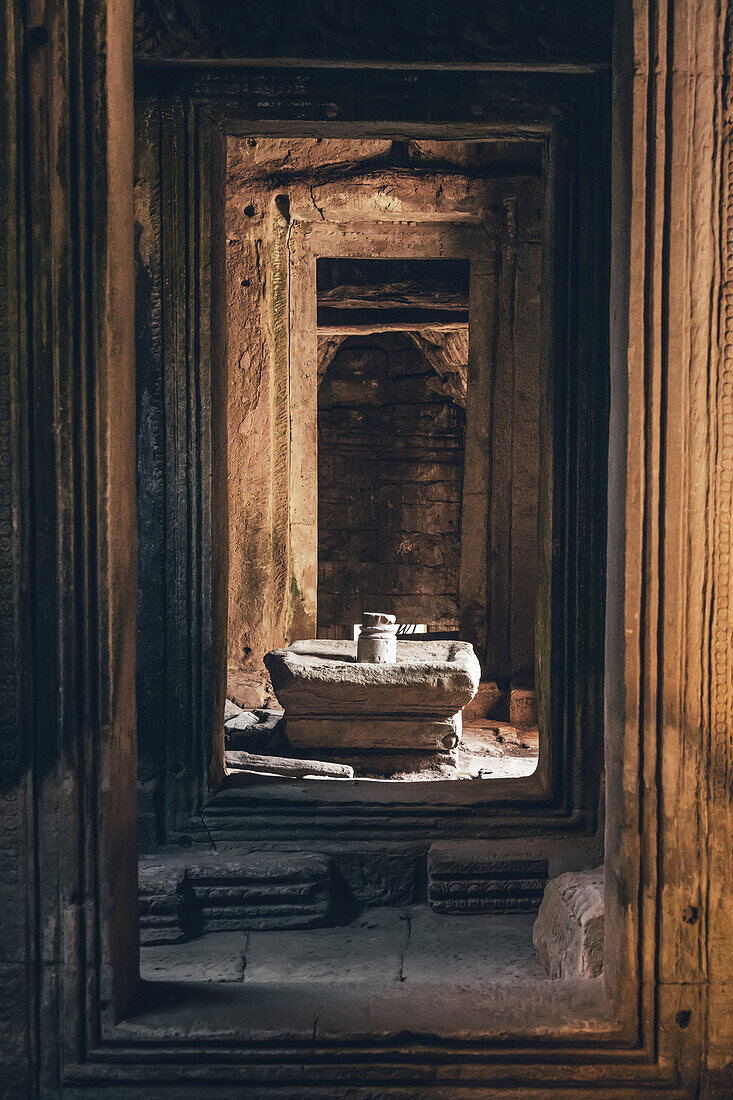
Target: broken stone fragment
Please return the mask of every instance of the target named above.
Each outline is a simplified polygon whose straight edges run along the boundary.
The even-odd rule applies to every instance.
[[[225,724],[238,716],[243,711],[240,707],[229,699],[228,698],[225,702],[224,718]]]
[[[246,730],[259,725],[259,721],[257,716],[252,710],[247,710],[237,709],[237,712],[229,719],[225,721],[225,726],[227,730]]]
[[[248,750],[256,753],[272,747],[271,743],[274,736],[283,726],[284,712],[278,709],[271,710],[259,708],[255,710],[243,710],[225,724],[225,744],[227,748]]]
[[[274,732],[284,715],[284,711],[277,709],[267,709],[259,708],[252,710],[239,710],[237,714],[225,723],[227,730],[237,731],[248,730],[252,728],[256,728],[261,731]]]
[[[603,968],[604,940],[604,875],[603,866],[590,870],[565,873],[547,883],[533,933],[533,943],[550,978],[590,978],[599,976]]]
[[[228,750],[225,755],[227,767],[236,770],[242,769],[298,778],[308,776],[324,776],[336,778],[353,778],[354,772],[352,766],[315,760],[304,760],[273,756],[255,754],[243,751]]]

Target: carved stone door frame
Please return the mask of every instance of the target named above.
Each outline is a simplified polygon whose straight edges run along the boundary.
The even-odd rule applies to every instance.
[[[160,260],[160,286],[170,296],[163,312],[174,331],[191,333],[180,356],[157,351],[151,381],[167,393],[194,396],[194,403],[176,399],[168,405],[166,439],[190,441],[186,463],[176,451],[153,491],[174,504],[178,533],[166,542],[172,551],[167,580],[158,555],[148,562],[141,547],[141,572],[164,580],[155,599],[146,599],[143,579],[141,608],[160,608],[155,628],[167,627],[169,652],[186,656],[168,702],[150,692],[140,696],[140,758],[166,727],[172,732],[153,753],[155,765],[165,778],[166,833],[190,830],[189,818],[205,804],[208,764],[220,751],[213,739],[222,690],[215,673],[227,624],[215,621],[213,576],[223,573],[225,552],[212,534],[224,526],[211,507],[223,495],[221,466],[209,460],[214,387],[223,383],[208,346],[216,329],[211,234],[223,196],[220,184],[224,134],[459,138],[465,140],[505,136],[543,142],[545,153],[543,197],[543,330],[546,335],[542,369],[541,449],[549,472],[541,483],[537,655],[539,709],[548,736],[538,772],[527,779],[462,784],[441,825],[444,835],[492,832],[508,810],[513,828],[594,828],[602,763],[603,590],[605,565],[605,450],[607,406],[607,323],[600,308],[607,283],[608,187],[602,167],[607,161],[608,78],[604,73],[538,79],[491,73],[472,76],[492,103],[493,119],[480,123],[424,122],[425,100],[411,101],[414,120],[375,124],[360,119],[350,72],[340,78],[349,103],[337,104],[341,117],[357,108],[353,121],[304,122],[286,117],[294,112],[290,70],[281,73],[273,108],[262,111],[258,91],[262,70],[147,65],[138,73],[138,113],[144,146],[139,161],[153,166],[153,224],[165,224],[176,242]],[[312,551],[315,509],[291,517],[294,558],[308,545],[298,587],[315,588]],[[391,795],[380,812],[388,819],[394,799],[411,804],[422,820],[434,819],[434,803],[441,793],[416,789]],[[301,464],[316,453],[310,445],[291,448],[290,479],[302,484]],[[169,264],[188,253],[195,260],[191,278],[183,280]],[[180,585],[179,555],[186,546],[193,585]],[[453,77],[434,72],[426,79],[443,84],[455,112]],[[138,351],[141,364],[152,361],[146,344]],[[171,768],[171,745],[185,764]],[[202,477],[191,482],[189,470],[198,468]],[[386,71],[387,84],[403,79]],[[288,805],[283,818],[302,811]],[[150,440],[139,439],[144,455]],[[320,830],[320,810],[312,820]],[[306,78],[318,81],[317,69]]]
[[[174,990],[158,1004],[158,1032],[139,1027],[135,922],[134,544],[132,281],[130,5],[49,6],[45,35],[24,36],[17,5],[4,6],[0,31],[9,62],[1,71],[0,112],[22,151],[0,173],[3,265],[10,293],[0,296],[0,380],[9,398],[0,443],[7,572],[4,576],[3,785],[2,971],[9,1065],[5,1079],[22,1096],[169,1096],[206,1089],[228,1097],[274,1085],[322,1096],[357,1087],[386,1097],[417,1093],[536,1096],[538,1090],[636,1098],[641,1090],[676,1097],[724,1095],[730,1085],[730,988],[724,979],[730,941],[730,787],[733,674],[729,601],[733,432],[731,393],[733,143],[729,6],[701,0],[620,4],[615,78],[610,521],[605,723],[607,802],[605,973],[591,988],[601,1014],[578,1012],[578,988],[553,981],[546,997],[564,1012],[560,1026],[545,1027],[543,999],[529,1021],[526,1006],[507,1045],[506,1004],[495,1006],[491,1026],[459,1043],[403,1030],[346,1044],[309,1035],[254,1036],[235,1032],[230,1006],[212,986]],[[361,85],[412,115],[427,101],[438,118],[453,112],[470,124],[470,106],[492,101],[481,73],[337,71],[258,66],[244,74],[256,101],[275,113],[297,100],[320,118]]]

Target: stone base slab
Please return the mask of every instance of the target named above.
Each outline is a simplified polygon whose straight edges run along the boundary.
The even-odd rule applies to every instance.
[[[461,712],[449,718],[406,718],[386,716],[377,713],[355,717],[339,715],[300,715],[288,713],[286,720],[286,735],[291,746],[299,750],[309,747],[356,750],[435,752],[450,752],[456,748],[461,738]]]
[[[402,750],[382,752],[378,750],[367,749],[358,751],[329,750],[329,759],[336,763],[351,766],[354,770],[356,779],[365,774],[371,776],[377,774],[387,777],[402,773],[413,773],[430,769],[450,769],[449,777],[453,778],[452,773],[459,767],[460,757],[459,750],[455,749],[449,752],[438,752],[426,750],[411,752]]]
[[[288,648],[270,652],[264,658],[278,698],[286,713],[286,734],[292,748],[396,751],[453,751],[461,738],[461,709],[472,699],[479,685],[480,667],[470,644],[458,641],[397,642],[395,663],[373,664],[356,661],[356,642],[316,639],[293,642]]]

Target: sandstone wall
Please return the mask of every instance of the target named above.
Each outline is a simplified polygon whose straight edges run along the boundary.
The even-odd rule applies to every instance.
[[[314,425],[312,461],[304,464],[305,419],[315,420],[315,402],[304,411],[304,377],[313,375],[302,347],[293,343],[292,312],[316,305],[300,302],[289,283],[312,226],[334,225],[336,244],[348,225],[371,225],[379,240],[418,239],[422,227],[442,224],[447,235],[472,228],[500,247],[512,236],[511,255],[501,259],[502,300],[499,306],[501,376],[495,378],[501,409],[485,408],[502,461],[492,458],[496,484],[483,483],[480,491],[496,501],[487,569],[497,596],[492,614],[498,624],[492,654],[499,654],[507,667],[497,668],[493,655],[484,672],[508,678],[518,669],[532,675],[536,583],[539,365],[539,186],[537,150],[530,146],[524,162],[501,143],[409,142],[396,159],[392,142],[305,138],[288,139],[244,137],[227,140],[226,236],[227,305],[229,564],[228,669],[261,670],[264,652],[312,633],[316,562],[310,571],[310,544],[303,550],[303,530],[315,508],[315,497],[303,508],[304,488],[310,498],[316,467]],[[456,595],[452,579],[436,587],[437,572],[454,569],[456,533],[435,512],[436,501],[421,502],[417,480],[412,482],[413,501],[401,504],[408,542],[401,550],[399,540],[364,561],[372,567],[390,565],[378,578],[401,620],[434,622],[445,628],[456,623]],[[339,622],[362,602],[336,560],[326,559],[318,579],[318,622]],[[426,360],[456,358],[446,347],[431,348],[427,333],[422,334]],[[337,606],[334,590],[344,583],[351,595]],[[474,537],[486,545],[490,534],[484,521]],[[459,510],[460,492],[452,489],[446,505]],[[410,436],[412,413],[394,432]],[[426,470],[426,484],[439,484],[443,475]],[[430,616],[424,614],[424,595],[436,598]],[[464,371],[468,352],[458,348],[458,358]],[[479,611],[486,618],[486,598]]]
[[[406,333],[350,337],[335,355],[319,387],[319,505],[318,626],[321,636],[331,636],[335,627],[347,633],[364,611],[374,608],[396,614],[399,621],[427,623],[445,630],[458,626],[458,575],[460,551],[460,513],[463,471],[465,411],[447,395],[443,382]]]

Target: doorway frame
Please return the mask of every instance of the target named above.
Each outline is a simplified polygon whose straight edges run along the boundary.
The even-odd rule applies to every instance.
[[[542,142],[545,150],[543,181],[543,330],[551,334],[545,342],[541,450],[556,475],[541,479],[537,659],[541,723],[548,732],[546,755],[534,775],[524,779],[466,782],[451,794],[453,809],[435,784],[412,783],[410,791],[372,793],[355,787],[348,798],[386,823],[394,805],[409,805],[416,836],[422,837],[438,803],[442,808],[436,836],[492,835],[508,825],[520,833],[543,827],[586,834],[595,830],[602,766],[603,597],[605,560],[605,437],[607,380],[588,366],[591,353],[602,358],[609,334],[595,307],[606,281],[602,229],[582,236],[576,226],[586,217],[593,226],[608,203],[602,167],[607,155],[608,74],[604,72],[539,79],[534,74],[470,73],[474,96],[491,103],[493,117],[480,123],[420,121],[429,100],[413,99],[414,122],[375,123],[354,118],[352,71],[341,78],[341,102],[330,72],[328,117],[319,122],[285,121],[281,115],[298,113],[289,97],[293,72],[284,68],[274,106],[260,110],[257,83],[262,70],[201,65],[174,66],[163,63],[140,65],[137,75],[138,135],[157,127],[159,145],[150,158],[160,169],[151,193],[162,197],[157,225],[166,224],[180,240],[169,252],[182,258],[195,240],[199,260],[192,281],[162,270],[160,282],[172,295],[163,311],[182,332],[192,331],[214,312],[209,292],[212,265],[207,234],[223,198],[216,197],[210,172],[220,181],[224,136],[309,136],[484,139],[500,136]],[[188,356],[158,355],[162,375],[182,371],[180,382],[160,383],[167,392],[202,395],[200,407],[173,400],[166,407],[167,438],[189,440],[187,461],[174,454],[159,481],[179,508],[176,560],[168,567],[172,578],[156,593],[162,605],[158,623],[172,623],[171,652],[185,654],[177,701],[152,720],[143,705],[139,712],[139,745],[144,755],[151,723],[158,738],[169,714],[175,714],[174,759],[189,759],[187,775],[164,759],[161,768],[175,792],[166,801],[166,837],[191,830],[191,818],[203,810],[207,820],[218,815],[217,797],[208,798],[208,764],[214,750],[211,715],[218,712],[206,682],[214,683],[212,655],[221,653],[222,622],[216,624],[205,599],[212,586],[207,562],[224,554],[212,546],[210,531],[223,526],[212,513],[214,469],[200,464],[212,448],[208,438],[216,374],[205,346],[197,356],[195,338],[188,339]],[[278,817],[299,819],[298,829],[318,835],[342,794],[325,790],[322,800],[297,785],[272,794]],[[418,78],[446,84],[448,115],[457,110],[454,75],[431,73]],[[195,584],[183,586],[176,565],[186,544]],[[566,311],[555,306],[554,287],[567,283],[574,308]],[[190,505],[189,469],[201,469],[203,493]],[[205,624],[200,658],[192,648],[190,623]],[[587,250],[581,267],[588,277],[575,281],[575,249]],[[244,806],[245,795],[226,791],[227,800]],[[306,71],[312,81],[325,75],[316,67]],[[198,684],[198,706],[191,702],[191,684]],[[385,79],[403,84],[402,77],[388,70]],[[303,802],[313,806],[302,826]],[[141,574],[146,570],[144,547],[140,547]],[[147,609],[156,606],[153,598],[142,600]]]
[[[458,1095],[462,1082],[510,1095],[574,1087],[580,1095],[637,1096],[640,1084],[678,1099],[726,1087],[729,1075],[728,993],[720,977],[731,900],[727,866],[731,810],[725,778],[731,755],[731,611],[719,598],[730,576],[731,410],[731,321],[733,142],[718,120],[731,109],[726,7],[691,2],[670,7],[660,3],[621,5],[615,77],[611,506],[606,676],[607,816],[606,909],[609,931],[605,984],[627,1031],[580,1032],[571,1015],[566,1035],[512,1045],[518,1057],[509,1063],[506,1042],[458,1048],[402,1035],[399,1045],[324,1050],[309,1043],[211,1051],[196,1080],[230,1096],[271,1077],[317,1095],[364,1081],[387,1097],[410,1087]],[[10,396],[8,429],[2,436],[3,515],[10,547],[3,640],[10,654],[3,698],[3,839],[10,869],[2,882],[4,972],[13,990],[13,1071],[38,1092],[72,1099],[98,1093],[180,1095],[203,1048],[191,1035],[171,1036],[164,1049],[114,1030],[134,986],[136,950],[129,919],[134,891],[134,623],[126,610],[134,600],[134,498],[131,340],[131,4],[100,5],[69,39],[57,22],[80,15],[63,6],[49,10],[51,37],[64,57],[83,43],[93,65],[57,65],[42,51],[22,65],[5,66],[0,104],[34,170],[26,180],[21,156],[0,177],[9,285],[20,290],[2,298],[2,382]],[[96,201],[90,209],[47,152],[69,122],[68,82],[99,132],[93,156],[84,144],[59,143]],[[24,626],[39,595],[64,610],[54,635],[34,634]],[[68,279],[81,293],[73,305],[90,338],[78,344],[78,330],[50,320],[56,307],[69,311]],[[4,8],[3,43],[16,63],[21,41],[16,7]],[[85,570],[70,569],[67,537],[73,530],[94,549]],[[44,541],[31,522],[29,501],[53,514],[59,539]],[[61,686],[34,708],[32,684]],[[79,224],[88,226],[91,248],[71,249]],[[56,233],[30,232],[54,214]],[[71,389],[74,361],[85,386]],[[51,90],[59,115],[50,115],[45,90]],[[69,469],[80,492],[69,498]],[[54,416],[61,398],[67,417]]]

